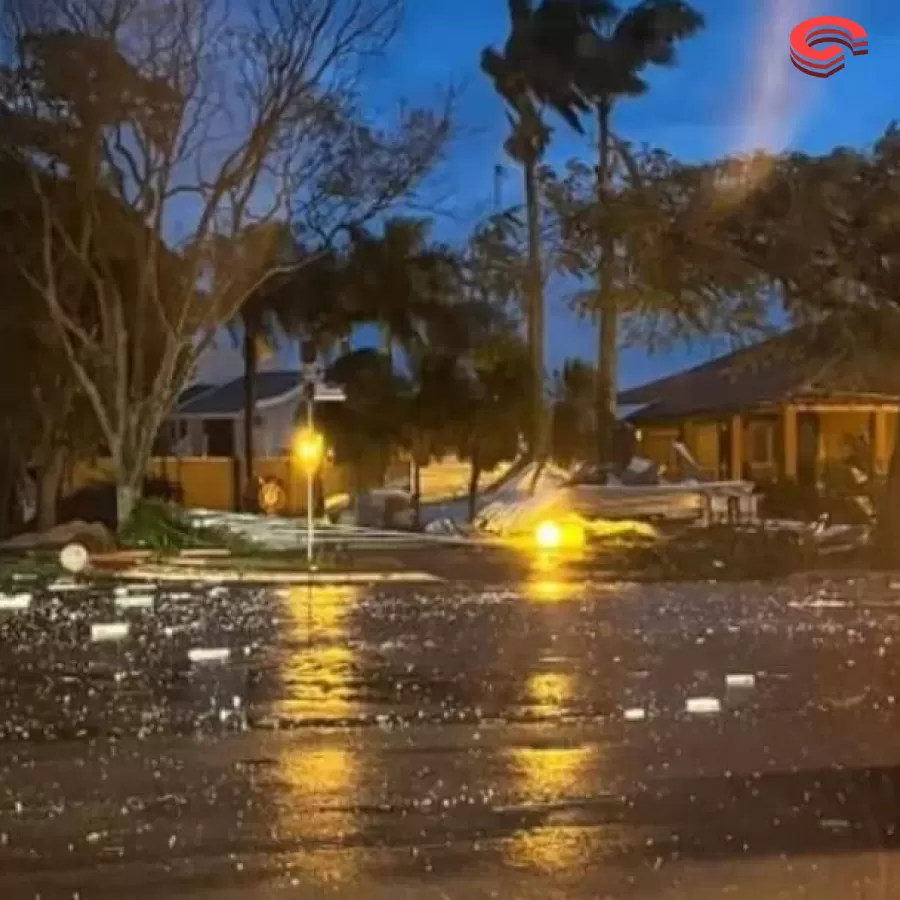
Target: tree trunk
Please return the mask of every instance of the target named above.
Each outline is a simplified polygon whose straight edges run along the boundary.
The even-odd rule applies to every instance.
[[[117,448],[118,452],[112,454],[112,470],[114,474],[116,495],[116,526],[119,531],[128,523],[136,506],[142,497],[151,458],[152,437],[156,432],[161,416],[155,415],[152,410],[146,413],[146,423],[143,434],[134,436],[132,440],[123,447]],[[157,424],[156,428],[151,427],[155,419]]]
[[[257,329],[245,322],[243,347],[244,365],[243,385],[244,397],[243,423],[244,435],[244,484],[241,507],[246,511],[254,511],[250,498],[254,494],[255,454],[254,427],[255,405],[255,385],[258,363],[256,342],[257,338]]]
[[[117,528],[120,532],[129,521],[133,513],[141,494],[140,486],[120,483],[116,483],[116,514]]]
[[[543,461],[547,454],[547,419],[544,407],[544,311],[543,282],[540,241],[539,199],[535,160],[529,160],[523,165],[524,173],[527,221],[528,259],[527,282],[527,316],[528,336],[532,373],[532,420],[531,451],[535,459]]]
[[[61,447],[52,451],[45,465],[40,467],[37,474],[38,486],[36,525],[36,531],[43,532],[48,530],[56,524],[57,514],[57,507],[65,461],[65,452]]]
[[[477,496],[481,470],[480,464],[477,454],[472,454],[468,496],[468,520],[470,524],[474,522],[477,512]]]
[[[614,246],[608,236],[604,236],[600,248],[597,293],[598,351],[596,394],[597,440],[597,461],[599,465],[609,465],[613,460],[614,452],[613,437],[616,420],[616,395],[618,368],[617,352],[618,346],[618,311],[612,286]],[[597,105],[598,127],[598,159],[597,180],[598,202],[601,207],[607,202],[610,171],[610,123],[611,105],[604,101]]]
[[[15,533],[20,522],[17,514],[19,505],[18,500],[17,482],[19,475],[19,470],[8,442],[4,440],[0,444],[0,539],[4,539]]]
[[[877,538],[879,555],[885,563],[897,560],[900,549],[900,413],[895,418],[895,441],[884,489],[878,511]]]

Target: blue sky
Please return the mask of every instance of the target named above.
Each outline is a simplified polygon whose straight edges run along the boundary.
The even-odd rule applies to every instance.
[[[682,46],[678,67],[649,71],[650,93],[639,99],[622,102],[614,112],[614,131],[627,140],[663,148],[685,160],[698,160],[757,148],[825,152],[837,145],[863,146],[873,141],[900,112],[896,86],[900,81],[900,0],[691,0],[706,17],[706,30]],[[437,233],[446,239],[461,239],[493,206],[495,165],[508,166],[502,197],[505,206],[520,202],[520,178],[502,151],[507,125],[504,108],[479,70],[480,51],[487,45],[503,46],[508,24],[507,0],[407,0],[407,22],[387,58],[378,63],[371,96],[384,98],[386,115],[401,97],[413,103],[432,103],[449,85],[459,89],[458,132],[446,164],[436,178],[432,189],[440,210]],[[829,79],[814,79],[796,70],[789,61],[789,34],[796,24],[816,15],[838,15],[856,20],[869,32],[870,55],[848,59],[846,68]],[[567,309],[565,295],[549,292],[548,366],[555,369],[568,356],[595,357],[595,330],[591,322],[579,319]],[[637,347],[621,353],[620,386],[627,388],[728,350],[723,341],[712,340],[652,357]],[[593,158],[592,138],[578,138],[561,122],[551,122],[555,134],[548,161],[560,165],[572,157]],[[281,364],[294,364],[292,348]]]
[[[900,83],[900,1],[885,0],[693,0],[708,20],[704,33],[683,45],[678,68],[650,72],[651,90],[646,97],[622,103],[615,112],[614,129],[628,140],[662,147],[684,159],[701,159],[758,147],[776,150],[792,147],[813,152],[826,151],[836,144],[863,145],[873,140],[900,111],[895,84]],[[494,164],[507,164],[502,151],[506,122],[501,104],[477,68],[481,49],[488,44],[502,45],[507,27],[507,0],[408,0],[407,23],[391,57],[380,69],[387,93],[422,100],[448,82],[460,87],[459,134],[436,188],[444,196],[441,232],[460,235],[492,205]],[[829,79],[813,79],[792,68],[788,54],[789,33],[796,24],[815,15],[839,15],[854,19],[870,32],[870,55],[848,59],[846,68]],[[594,327],[566,311],[564,297],[550,297],[549,365],[556,366],[568,355],[594,356]],[[623,353],[621,379],[623,386],[643,381],[722,351],[720,342],[651,357],[636,348]],[[574,156],[591,157],[591,145],[568,132],[564,123],[556,123],[550,162],[562,163]],[[516,173],[511,170],[502,190],[505,205],[517,202],[520,187]]]

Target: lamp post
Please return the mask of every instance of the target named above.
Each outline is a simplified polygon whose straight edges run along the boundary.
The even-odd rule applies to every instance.
[[[314,478],[324,458],[325,446],[323,436],[315,430],[314,417],[314,407],[316,402],[342,402],[347,399],[342,389],[325,385],[323,368],[317,357],[315,345],[310,341],[304,341],[301,346],[301,385],[306,404],[306,425],[295,434],[292,444],[292,457],[299,462],[307,475],[307,559],[311,566],[313,558],[314,530]]]
[[[314,427],[312,411],[314,405],[310,402],[307,408],[307,424],[296,433],[293,443],[292,455],[302,468],[306,475],[307,485],[307,560],[312,565],[313,555],[314,533],[314,478],[324,456],[324,439],[321,433],[317,432]]]

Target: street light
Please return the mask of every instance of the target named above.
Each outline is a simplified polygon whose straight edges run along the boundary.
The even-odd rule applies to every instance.
[[[292,444],[292,455],[308,475],[315,473],[324,458],[325,444],[323,435],[312,428],[306,427],[299,430],[294,437]]]
[[[308,416],[309,424],[305,427],[298,430],[292,441],[292,456],[305,471],[307,483],[307,561],[311,568],[313,559],[314,529],[314,477],[324,457],[325,447],[324,439],[321,433],[317,432],[312,425],[311,402]]]

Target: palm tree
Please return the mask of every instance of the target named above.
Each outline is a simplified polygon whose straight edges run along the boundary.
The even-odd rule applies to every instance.
[[[593,454],[591,448],[596,448],[596,439],[593,433],[591,412],[593,407],[596,378],[594,368],[588,363],[579,359],[567,359],[560,371],[556,373],[552,422],[552,445],[554,462],[567,467],[575,463],[583,463]]]
[[[240,336],[243,359],[243,444],[244,448],[243,499],[245,505],[254,506],[255,446],[254,426],[257,375],[260,363],[273,352],[280,335],[292,338],[311,338],[320,346],[349,327],[349,319],[341,293],[344,261],[335,251],[315,251],[301,246],[285,223],[255,225],[245,230],[238,241],[215,248],[216,277],[226,278],[237,296],[247,295],[230,327],[235,337]]]
[[[609,195],[615,155],[627,157],[626,146],[611,131],[613,107],[622,98],[640,96],[649,89],[642,73],[650,66],[669,66],[675,64],[677,44],[703,28],[703,16],[684,0],[642,0],[624,11],[608,0],[543,0],[534,8],[529,0],[509,0],[512,28],[503,55],[486,50],[481,64],[494,80],[496,88],[515,110],[524,97],[556,111],[579,133],[583,133],[582,120],[589,114],[596,117],[598,136],[597,200],[604,205]],[[615,280],[613,246],[600,246],[596,307],[598,320],[597,423],[599,462],[612,460],[617,366],[618,311],[612,289]],[[631,169],[631,159],[621,160]]]
[[[274,270],[288,261],[292,250],[292,240],[289,228],[283,223],[266,223],[252,226],[244,230],[236,240],[216,242],[210,250],[215,277],[219,280],[223,290],[244,299],[229,328],[236,339],[240,335],[243,359],[243,434],[244,460],[242,505],[249,503],[249,492],[253,484],[255,455],[254,448],[255,382],[261,357],[268,353],[279,323]]]
[[[381,327],[383,335],[383,350],[391,361],[396,344],[407,349],[424,342],[429,322],[444,314],[457,292],[458,273],[456,259],[448,249],[430,240],[431,221],[423,219],[393,218],[385,222],[380,235],[361,228],[353,229],[346,265],[345,284],[347,310],[354,324],[373,323]]]
[[[511,120],[512,132],[505,145],[506,153],[521,165],[524,178],[527,232],[526,298],[528,341],[532,374],[532,454],[541,462],[546,458],[549,448],[544,392],[545,324],[545,305],[541,250],[540,217],[540,201],[537,170],[550,139],[550,133],[533,104],[528,102],[521,104],[518,118]]]
[[[642,96],[650,88],[643,74],[648,67],[675,65],[677,44],[697,33],[704,25],[703,16],[684,0],[642,0],[622,13],[614,4],[590,0],[575,0],[580,13],[572,58],[571,81],[578,95],[591,101],[597,124],[598,159],[597,192],[601,206],[607,203],[611,187],[614,154],[627,154],[625,147],[611,132],[613,107],[621,98]],[[596,388],[598,460],[601,464],[611,462],[613,455],[613,437],[616,409],[618,323],[619,312],[613,288],[615,281],[615,248],[608,242],[600,248],[600,259],[597,276],[598,359]],[[558,51],[565,52],[572,49],[573,31],[560,30],[557,37]],[[544,0],[543,9],[559,5],[552,0]]]
[[[531,452],[536,459],[543,460],[548,452],[548,436],[544,397],[544,340],[545,324],[540,227],[540,200],[537,181],[537,168],[549,143],[550,131],[542,120],[541,110],[546,107],[552,108],[577,130],[581,130],[579,116],[590,108],[574,88],[565,55],[558,55],[558,44],[544,38],[551,30],[551,21],[565,4],[552,4],[548,11],[532,10],[530,0],[509,0],[511,30],[502,54],[489,47],[482,52],[481,69],[492,81],[495,89],[514,112],[510,118],[512,133],[505,145],[506,152],[523,167],[528,249],[525,300],[532,374],[532,419]]]
[[[260,361],[270,352],[270,339],[276,327],[276,315],[267,296],[260,291],[246,302],[238,314],[242,334],[243,374],[243,415],[242,419],[244,454],[243,490],[241,497],[241,508],[251,512],[254,508],[253,491],[255,472],[255,445],[254,424],[256,400],[256,379]]]

